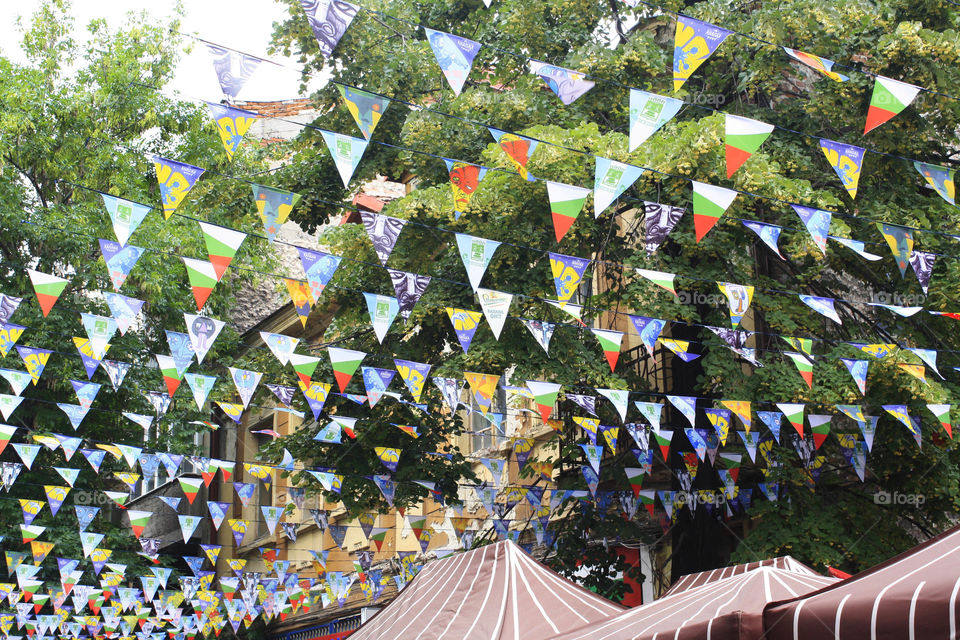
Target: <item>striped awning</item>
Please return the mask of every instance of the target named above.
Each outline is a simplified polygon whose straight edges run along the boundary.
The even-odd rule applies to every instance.
[[[668,596],[602,621],[556,636],[550,640],[651,640],[655,639],[688,640],[756,640],[762,636],[762,609],[769,602],[795,597],[820,589],[838,581],[834,578],[795,572],[769,566],[762,566],[752,570],[743,572]]]
[[[782,556],[749,563],[730,566],[702,572],[684,575],[673,584],[661,597],[672,595],[711,582],[723,579],[765,566],[782,569],[808,575],[819,576],[814,570],[801,563],[790,556]]]
[[[764,613],[765,637],[771,640],[872,640],[956,638],[960,625],[960,527],[956,527],[900,555],[828,588],[795,600],[769,606]]]
[[[405,587],[395,599],[354,633],[350,640],[396,639],[413,640],[542,640],[567,629],[610,617],[624,611],[623,607],[598,596],[565,579],[533,559],[512,542],[504,541],[430,563]]]

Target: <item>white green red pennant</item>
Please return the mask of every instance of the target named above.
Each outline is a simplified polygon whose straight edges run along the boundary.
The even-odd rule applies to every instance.
[[[624,334],[618,331],[590,328],[600,343],[612,372],[614,371],[619,357],[622,340]]]
[[[247,234],[236,230],[203,222],[199,222],[204,238],[210,261],[213,266],[217,281],[221,279],[245,238]]]
[[[804,437],[804,416],[805,404],[789,403],[777,403],[776,405],[795,429],[800,436]]]
[[[216,284],[218,280],[216,270],[211,262],[182,257],[187,270],[188,279],[196,301],[198,312],[202,310],[204,305]]]
[[[754,154],[773,131],[774,126],[758,121],[725,113],[725,142],[727,175],[728,179]]]
[[[341,393],[344,392],[352,377],[366,355],[366,353],[352,350],[332,347],[328,347],[328,351],[332,366],[335,378],[338,384]]]
[[[723,214],[737,196],[739,192],[699,182],[693,180],[693,207],[696,241],[700,242],[703,238],[717,223]]]
[[[27,269],[36,296],[44,317],[47,317],[50,311],[64,290],[68,282],[67,280],[53,275],[29,269]]]
[[[203,484],[202,478],[198,478],[183,476],[179,477],[179,483],[184,494],[187,499],[189,504],[193,504]]]
[[[533,396],[542,420],[545,422],[549,419],[555,406],[561,385],[555,383],[527,380],[526,385]]]
[[[560,242],[581,212],[586,198],[592,191],[586,188],[553,182],[547,182],[547,189],[551,207],[551,214],[557,242]]]
[[[891,119],[905,109],[915,98],[921,89],[919,87],[880,76],[876,76],[874,88],[869,107],[864,130],[864,135]]]
[[[935,415],[942,426],[947,433],[949,438],[953,439],[952,432],[952,425],[950,415],[952,405],[946,404],[926,404],[927,408]]]
[[[295,353],[291,353],[288,358],[289,362],[293,367],[303,385],[309,385],[313,374],[319,364],[320,358],[312,356]]]
[[[173,358],[169,356],[161,354],[155,354],[156,359],[168,391],[169,396],[172,398],[183,379],[183,374],[180,373]]]
[[[788,356],[793,362],[797,368],[801,376],[807,384],[810,389],[812,389],[813,377],[813,356],[810,356],[795,352],[784,352],[784,355]]]

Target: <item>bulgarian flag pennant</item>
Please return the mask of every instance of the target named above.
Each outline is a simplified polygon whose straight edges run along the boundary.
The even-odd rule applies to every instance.
[[[179,479],[180,486],[189,504],[193,504],[203,484],[203,479],[191,477],[181,476]]]
[[[948,437],[952,439],[952,426],[950,416],[950,412],[952,405],[946,404],[926,404],[927,408],[935,415],[948,435]]]
[[[163,377],[170,397],[172,398],[182,381],[184,375],[178,369],[174,359],[170,356],[159,354],[154,354]]]
[[[783,403],[777,403],[776,406],[785,416],[801,437],[803,437],[804,421],[804,414],[805,404]]]
[[[65,279],[52,275],[28,269],[27,271],[31,281],[44,317],[47,317],[50,311],[55,304],[69,282]]]
[[[328,351],[332,366],[335,378],[342,394],[345,390],[357,369],[366,355],[366,353],[352,350],[332,347],[328,347]]]
[[[661,451],[664,460],[669,460],[669,451],[674,431],[670,430],[651,431]]]
[[[127,512],[130,522],[131,529],[136,538],[139,540],[153,513],[152,511],[127,510]]]
[[[560,242],[581,212],[586,198],[592,190],[581,187],[552,182],[547,182],[547,188],[556,240]]]
[[[624,470],[626,474],[627,478],[635,497],[639,497],[645,473],[642,468],[625,467]]]
[[[803,379],[807,384],[810,389],[812,389],[813,377],[813,356],[795,352],[784,352],[784,355],[788,356],[794,363]]]
[[[674,281],[677,274],[636,268],[637,274],[643,277],[673,294],[675,296],[677,296]]]
[[[880,76],[876,76],[874,89],[868,111],[864,132],[865,134],[891,119],[905,109],[915,98],[921,89],[919,87]]]
[[[289,362],[293,367],[303,385],[309,386],[311,382],[311,378],[319,363],[320,358],[296,353],[289,354]]]
[[[239,231],[199,221],[211,263],[218,282],[222,277],[247,235]]]
[[[693,207],[696,239],[698,243],[715,226],[723,214],[737,196],[739,192],[699,182],[693,180]]]
[[[533,396],[542,420],[545,422],[549,419],[555,406],[561,385],[554,383],[529,380],[525,383]]]
[[[773,131],[774,126],[758,121],[733,115],[725,114],[725,139],[727,174],[728,179],[754,154]]]
[[[614,371],[619,357],[622,340],[624,333],[617,331],[591,328],[591,330],[597,338],[600,343],[612,372]]]
[[[218,281],[217,270],[211,262],[184,257],[183,260],[186,267],[189,281],[196,301],[198,312],[200,312],[212,291]]]

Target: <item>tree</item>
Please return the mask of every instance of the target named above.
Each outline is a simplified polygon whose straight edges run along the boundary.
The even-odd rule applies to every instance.
[[[804,403],[808,414],[833,414],[832,433],[858,434],[857,424],[837,414],[837,404],[861,404],[866,415],[881,415],[865,484],[860,482],[832,436],[809,465],[802,465],[787,435],[762,447],[756,465],[746,464],[739,481],[746,491],[765,481],[784,486],[783,500],[768,502],[759,497],[750,512],[752,527],[734,555],[742,561],[786,552],[810,563],[859,570],[944,527],[958,505],[957,459],[924,404],[949,402],[958,390],[948,367],[958,346],[951,320],[924,313],[905,318],[865,303],[876,301],[950,311],[958,271],[952,252],[956,210],[928,190],[908,159],[956,167],[954,137],[960,114],[960,79],[943,72],[960,54],[956,7],[944,0],[839,4],[813,0],[726,8],[705,3],[665,3],[666,14],[640,3],[496,0],[489,10],[476,1],[366,2],[330,58],[322,58],[299,1],[288,0],[291,18],[275,28],[275,50],[298,55],[306,73],[331,73],[334,81],[394,98],[378,126],[369,145],[352,185],[381,173],[417,175],[417,188],[383,212],[408,220],[389,266],[434,277],[408,322],[395,325],[381,348],[369,332],[347,342],[352,348],[434,364],[433,375],[460,376],[463,371],[499,373],[511,368],[511,381],[551,380],[585,394],[598,387],[752,402],[754,410],[775,409],[773,403]],[[594,259],[584,320],[598,319],[609,328],[611,309],[669,320],[669,336],[690,341],[699,358],[687,364],[659,348],[656,376],[642,375],[636,363],[622,362],[612,375],[593,337],[541,300],[555,297],[546,250]],[[555,242],[544,182],[528,183],[514,173],[484,124],[543,141],[527,167],[537,178],[592,188],[596,155],[650,168],[618,202],[595,220],[586,210],[559,244]],[[465,356],[453,341],[443,307],[477,308],[451,234],[439,228],[501,241],[483,286],[519,294],[510,315],[568,323],[555,334],[548,357],[514,319],[498,340],[482,327]],[[628,153],[628,86],[672,96],[671,69],[675,10],[754,38],[732,35],[675,94],[689,104],[640,148]],[[307,128],[296,142],[295,160],[277,174],[282,185],[305,196],[295,216],[301,224],[317,228],[339,212],[344,190],[317,130]],[[342,307],[326,336],[337,340],[369,322],[358,291],[392,292],[360,224],[330,228],[323,237],[337,253],[361,257],[343,267],[336,284],[352,292],[331,294]],[[554,563],[569,574],[580,559],[617,569],[619,561],[585,539],[642,537],[635,524],[575,500],[574,513],[560,533]],[[722,518],[685,509],[673,520],[674,570],[697,570],[719,561],[714,534],[727,526]],[[761,369],[732,354],[706,326],[724,327],[729,320],[726,301],[715,286],[725,282],[756,286],[748,319]],[[459,34],[483,43],[463,92],[454,98],[419,26]],[[918,248],[938,255],[928,295],[908,273],[901,279],[877,230],[876,221],[913,227]],[[877,132],[861,134],[875,79],[863,70],[933,89]],[[724,116],[712,108],[780,126],[730,180],[725,173]],[[691,233],[691,179],[743,192],[701,243]],[[830,235],[866,241],[884,259],[869,263],[834,241],[821,253],[788,202],[834,211]],[[585,95],[566,107],[527,69],[528,59],[545,60],[601,80]],[[820,137],[870,148],[855,200],[845,193],[819,147]],[[488,173],[463,216],[455,220],[445,165],[437,155],[509,171]],[[638,209],[644,199],[689,209],[657,253],[645,253]],[[913,353],[898,349],[882,360],[866,356],[849,342],[884,343],[937,350],[946,380],[919,381],[898,365],[920,363]],[[560,487],[585,488],[578,472],[586,436],[569,418],[577,408],[567,400],[560,435]],[[851,66],[849,82],[833,82],[800,66],[769,42],[817,53]],[[333,84],[312,96],[323,114],[314,125],[354,136],[354,124]],[[806,387],[781,337],[814,337],[814,387]],[[668,467],[672,475],[684,466],[677,451],[689,451],[684,418],[668,405],[664,423],[675,427]],[[632,272],[635,267],[676,273],[688,305]],[[923,447],[880,407],[904,403],[923,423]],[[604,460],[600,487],[626,491],[626,452]],[[781,225],[781,259],[739,220]],[[842,325],[814,313],[798,299],[798,293],[835,298]],[[862,398],[839,358],[870,360],[867,396]],[[924,496],[922,503],[878,504],[872,496],[878,489]],[[715,490],[722,485],[711,465],[703,463],[693,488]],[[602,424],[620,424],[610,405],[598,402]],[[747,454],[734,434],[720,451]],[[306,442],[298,455],[322,457],[326,450]],[[611,593],[606,571],[595,586]],[[711,428],[700,410],[697,426]]]
[[[34,444],[34,438],[59,434],[84,438],[84,447],[113,443],[198,455],[193,434],[209,429],[189,422],[210,417],[197,411],[187,389],[148,430],[123,416],[122,412],[155,415],[143,393],[165,389],[153,355],[170,353],[165,330],[185,331],[184,313],[196,313],[181,256],[206,260],[207,252],[196,219],[253,231],[250,214],[255,210],[248,185],[222,176],[262,169],[265,155],[261,150],[241,151],[230,164],[205,107],[168,98],[160,90],[170,80],[180,55],[179,18],[161,26],[132,13],[123,29],[111,31],[104,20],[93,20],[85,44],[75,41],[69,2],[54,0],[42,3],[29,23],[23,25],[24,65],[0,57],[0,192],[2,196],[0,256],[3,266],[1,292],[24,299],[9,322],[27,327],[18,344],[53,351],[39,380],[22,393],[25,399],[8,420],[20,430],[14,440]],[[88,380],[72,338],[86,336],[79,312],[111,316],[102,292],[114,291],[97,240],[116,238],[100,192],[153,207],[129,241],[146,250],[120,288],[122,294],[148,301],[126,334],[113,336],[106,359],[132,365],[116,391],[99,373],[102,388],[79,427],[71,428],[57,402],[77,403],[70,380]],[[45,501],[43,485],[65,486],[65,480],[52,467],[74,468],[81,471],[58,519],[45,508],[35,524],[47,526],[46,539],[56,542],[56,556],[82,558],[73,507],[103,489],[122,489],[113,473],[139,470],[109,456],[96,473],[78,452],[68,462],[57,448],[41,450],[29,473],[25,470],[0,505],[3,522],[1,533],[11,540],[19,538],[20,507],[15,498]],[[273,255],[264,242],[250,240],[242,247],[234,265],[216,288],[205,308],[214,317],[229,317],[233,295],[256,280],[254,270],[270,269]],[[204,166],[214,177],[199,182],[172,217],[165,221],[151,154]],[[112,519],[106,507],[90,529],[107,535],[101,546],[115,551],[111,561],[130,564],[130,575],[148,573],[134,552],[140,550],[125,518]],[[46,318],[37,306],[27,268],[67,279],[68,286]],[[239,334],[228,324],[208,356],[208,361],[223,360],[236,349]],[[2,367],[23,370],[24,364],[12,345]],[[55,585],[60,577],[49,558],[42,574]],[[10,446],[3,460],[20,462]],[[223,372],[223,368],[204,363],[209,372]],[[176,560],[163,556],[162,561],[171,566]]]

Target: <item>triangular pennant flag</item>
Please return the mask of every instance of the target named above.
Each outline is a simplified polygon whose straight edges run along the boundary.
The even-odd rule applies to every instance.
[[[252,397],[264,373],[253,371],[240,369],[232,367],[228,367],[237,392],[241,399],[243,408],[247,408]]]
[[[349,188],[349,184],[368,145],[367,139],[358,138],[324,130],[319,130],[323,137],[343,183],[344,189]]]
[[[460,36],[434,30],[424,27],[427,40],[433,52],[437,62],[455,95],[460,94],[472,67],[474,59],[482,44]]]
[[[661,337],[658,342],[670,350],[685,362],[690,362],[699,357],[699,354],[690,353],[689,350],[691,343],[687,341]]]
[[[629,107],[629,144],[628,151],[632,152],[678,113],[684,102],[674,98],[661,96],[636,89],[631,89]]]
[[[745,220],[741,220],[742,224],[753,232],[779,257],[783,259],[778,243],[780,235],[782,231],[782,227],[774,225]]]
[[[213,265],[217,280],[220,280],[234,257],[247,234],[236,230],[203,222],[199,222],[206,246],[211,264]]]
[[[660,430],[663,405],[658,403],[634,401],[634,405],[648,422],[655,433]]]
[[[387,269],[394,287],[399,306],[399,314],[405,320],[409,318],[411,312],[424,293],[431,280],[431,277],[393,269]]]
[[[582,73],[568,69],[551,65],[540,61],[530,60],[529,65],[530,72],[539,76],[547,84],[548,88],[558,96],[564,105],[569,105],[595,86],[594,82],[587,79]]]
[[[189,542],[191,538],[203,519],[202,516],[186,515],[178,514],[178,520],[185,545]]]
[[[926,371],[922,364],[897,363],[899,368],[912,375],[925,384],[928,384],[926,380]]]
[[[814,443],[815,450],[819,450],[829,434],[829,424],[832,416],[828,415],[820,415],[810,414],[808,418]]]
[[[444,158],[448,173],[453,193],[455,220],[459,218],[468,206],[477,188],[487,173],[488,168],[465,162]]]
[[[407,220],[395,218],[374,213],[362,211],[360,214],[366,231],[381,264],[385,267],[388,260],[396,244],[402,230],[407,223]]]
[[[601,213],[641,177],[644,172],[642,168],[597,156],[595,164],[594,203],[594,215],[597,219]]]
[[[184,319],[188,331],[189,347],[184,346],[184,356],[185,363],[181,362],[177,368],[184,370],[192,357],[196,356],[199,365],[202,362],[225,325],[223,321],[205,316],[184,313]],[[171,353],[176,357],[175,351],[171,344]],[[167,331],[168,341],[172,332]]]
[[[956,170],[915,161],[914,166],[916,169],[926,181],[928,185],[936,191],[938,195],[950,204],[955,206],[956,200],[956,179],[955,181]]]
[[[164,218],[168,220],[201,176],[205,170],[188,164],[154,155],[152,159],[160,189]]]
[[[10,350],[21,336],[27,328],[23,326],[9,323],[0,325],[0,357],[6,357]]]
[[[198,494],[203,483],[203,479],[199,478],[184,476],[180,476],[178,479],[180,486],[184,494],[187,499],[188,503],[192,505]]]
[[[179,372],[172,357],[161,354],[155,354],[157,363],[166,385],[168,394],[172,398],[181,383],[183,374]]]
[[[942,379],[944,379],[937,367],[937,361],[938,351],[929,349],[910,348],[909,351],[921,359],[921,361],[929,367]]]
[[[476,291],[494,254],[501,243],[488,239],[457,233],[456,238],[460,256],[467,271],[469,281],[472,287]]]
[[[794,49],[783,47],[784,51],[793,59],[817,71],[827,77],[837,82],[844,82],[850,79],[846,76],[832,71],[834,65],[834,61]]]
[[[856,196],[865,149],[856,146],[824,139],[820,139],[820,146],[827,160],[836,173],[844,187],[853,200]]]
[[[696,429],[686,428],[684,431],[694,449],[696,456],[700,461],[704,461],[705,459],[707,447],[707,443],[697,431]]]
[[[371,407],[375,406],[379,401],[387,392],[387,388],[390,384],[397,373],[392,370],[369,367],[362,367],[362,376],[368,401]]]
[[[345,390],[355,372],[366,355],[366,353],[352,350],[333,347],[328,347],[328,351],[332,366],[335,378],[342,394]]]
[[[935,415],[948,435],[948,438],[952,439],[952,425],[950,415],[952,405],[946,404],[926,404],[927,408]]]
[[[299,247],[297,248],[313,302],[317,301],[335,273],[342,259],[338,256],[306,249]]]
[[[34,385],[36,385],[53,351],[31,347],[17,346],[16,348]]]
[[[865,360],[857,360],[841,358],[841,362],[845,365],[856,384],[862,395],[865,395],[866,381],[869,361]]]
[[[669,450],[671,445],[673,434],[673,430],[661,430],[652,432],[654,439],[661,451],[664,461],[669,460]]]
[[[408,389],[413,397],[415,403],[419,403],[425,382],[431,369],[431,365],[404,360],[394,359],[395,366]]]
[[[265,234],[270,242],[273,242],[277,234],[300,199],[299,194],[258,184],[252,184],[252,192],[257,210],[264,228]]]
[[[750,432],[752,426],[751,407],[751,402],[745,401],[721,400],[720,403],[735,414],[743,425],[746,431]]]
[[[814,242],[822,253],[826,254],[826,244],[828,235],[832,220],[832,212],[806,207],[799,205],[791,205],[804,224]]]
[[[707,233],[716,225],[720,218],[738,195],[736,191],[699,182],[693,180],[693,207],[696,241],[700,242]]]
[[[522,322],[544,351],[549,355],[549,346],[557,324],[533,319],[523,319]]]
[[[921,89],[919,87],[880,76],[876,76],[864,130],[864,135],[884,123],[888,121],[905,109],[914,99]]]
[[[548,197],[550,202],[552,220],[555,233],[556,241],[560,242],[581,212],[586,198],[592,192],[586,188],[548,181],[547,186]]]
[[[612,372],[614,371],[619,357],[622,340],[624,334],[618,331],[606,330],[591,328],[591,330],[600,343]]]
[[[754,291],[754,287],[728,283],[717,283],[720,291],[727,297],[732,328],[736,329],[749,308]]]
[[[131,529],[135,537],[139,540],[148,523],[153,513],[152,511],[132,510],[127,510],[127,514],[130,522]]]
[[[682,217],[685,212],[684,208],[654,202],[644,201],[645,248],[648,254],[654,253],[663,243]]]
[[[577,291],[582,281],[584,272],[590,263],[590,259],[564,255],[550,252],[549,256],[551,269],[560,307],[564,307],[572,298]]]
[[[876,261],[882,259],[882,256],[867,252],[865,249],[866,243],[859,241],[833,236],[828,236],[829,240],[833,240],[852,250],[865,259],[869,261]]]
[[[621,422],[625,422],[629,404],[629,390],[602,389],[598,388],[596,391],[608,399],[615,407],[620,417]]]
[[[832,298],[821,297],[806,295],[799,295],[800,300],[809,307],[815,311],[841,325],[842,321],[835,309],[835,300]]]
[[[30,374],[21,371],[6,369],[0,369],[0,376],[7,380],[10,384],[15,395],[20,396],[25,389],[29,386],[32,380]],[[94,385],[98,388],[101,385]]]
[[[0,394],[0,412],[5,420],[9,420],[10,415],[13,413],[23,400],[23,398],[6,394]]]
[[[556,383],[527,380],[526,385],[532,395],[542,420],[545,422],[549,419],[555,406],[561,385]]]
[[[135,231],[152,208],[139,203],[126,200],[106,194],[100,194],[110,217],[117,240],[121,246],[126,245],[130,237]]]
[[[468,353],[470,345],[481,320],[482,316],[481,312],[472,311],[461,309],[456,309],[447,307],[446,312],[452,324],[458,340],[464,352]]]
[[[348,110],[354,118],[362,134],[366,140],[370,139],[373,132],[390,102],[388,98],[346,85],[336,84]]]
[[[911,254],[909,260],[924,294],[927,294],[934,263],[936,259],[936,254],[914,250]]]
[[[877,222],[876,225],[890,248],[895,258],[902,277],[904,277],[913,249],[914,241],[912,229],[908,227]]]
[[[500,377],[499,375],[477,373],[471,372],[464,372],[464,377],[469,385],[473,393],[473,397],[483,415],[487,415],[491,408],[493,400]]]
[[[725,113],[725,140],[727,175],[729,179],[751,155],[755,153],[772,132],[775,126],[754,120]]]
[[[804,436],[803,430],[804,428],[804,414],[805,404],[777,403],[776,406],[780,410],[795,429],[802,439]]]
[[[696,416],[696,397],[677,396],[667,395],[669,401],[687,420],[692,428],[695,428]]]
[[[217,283],[217,275],[213,264],[209,262],[185,257],[182,257],[187,270],[188,279],[196,301],[198,312],[202,310],[204,305]]]
[[[208,108],[213,119],[229,160],[233,158],[247,132],[258,116],[257,114],[226,105],[207,102]]]
[[[904,425],[915,437],[919,437],[920,433],[918,425],[914,423],[909,415],[907,405],[882,405],[882,407],[885,411]]]
[[[49,274],[27,269],[34,291],[44,317],[47,317],[52,308],[66,287],[68,280]]]
[[[331,385],[326,383],[314,382],[306,384],[301,381],[299,385],[302,392],[307,401],[315,420],[318,420],[321,412],[329,395],[331,389]]]
[[[284,278],[293,306],[304,328],[311,312],[313,299],[309,285],[302,281],[288,278]]]
[[[496,339],[500,339],[499,338],[508,315],[513,295],[499,291],[482,288],[477,288],[476,292],[484,315]]]
[[[397,298],[376,294],[363,292],[366,302],[371,324],[378,340],[382,345],[384,339],[399,311],[399,303]]]
[[[359,10],[358,6],[344,0],[335,0],[331,2],[323,2],[316,0],[300,0],[312,30],[317,40],[320,51],[324,58],[329,58]]]
[[[146,250],[132,245],[123,245],[109,240],[99,239],[99,244],[114,290],[119,291],[135,265]]]
[[[379,459],[392,473],[396,472],[399,461],[401,450],[396,448],[380,447],[375,447],[374,449],[375,453]]]
[[[527,167],[530,158],[539,144],[539,141],[515,134],[488,127],[488,129],[496,142],[508,157],[520,177],[528,181],[535,181],[534,177],[529,174]]]
[[[812,389],[813,379],[813,357],[799,353],[793,352],[784,352],[784,355],[789,357],[797,368],[801,376],[811,390]]]
[[[132,298],[111,292],[103,292],[103,295],[110,309],[111,314],[117,322],[117,327],[121,334],[124,335],[139,313],[144,303],[143,300]]]
[[[99,364],[107,374],[112,386],[115,391],[119,390],[127,374],[132,366],[130,363],[125,363],[108,360],[104,360]]]
[[[759,443],[759,435],[755,432],[753,433],[742,431],[737,432],[744,444],[748,454],[752,462],[756,463],[756,454]]]
[[[655,347],[660,335],[666,324],[667,321],[648,317],[628,315],[640,338],[646,348],[649,356],[654,357]]]
[[[674,42],[673,83],[675,93],[679,90],[695,71],[723,42],[732,32],[702,21],[678,14]]]
[[[259,65],[262,60],[210,43],[206,43],[213,60],[213,65],[224,96],[230,101],[235,100],[244,85]]]
[[[731,411],[724,409],[705,408],[704,411],[709,421],[714,428],[721,445],[725,445],[729,434],[731,423]]]

